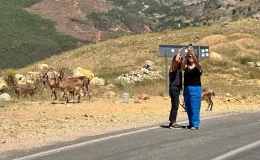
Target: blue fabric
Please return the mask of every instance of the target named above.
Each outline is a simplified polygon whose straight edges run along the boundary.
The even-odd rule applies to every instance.
[[[199,127],[200,125],[200,117],[201,99],[201,93],[202,91],[201,86],[184,86],[183,96],[184,96],[185,105],[188,116],[189,121],[189,125],[193,127]]]

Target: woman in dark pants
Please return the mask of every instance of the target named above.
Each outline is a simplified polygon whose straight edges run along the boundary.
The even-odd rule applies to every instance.
[[[180,48],[178,52],[173,58],[172,63],[169,70],[170,85],[169,86],[169,92],[171,99],[171,110],[169,118],[170,123],[169,124],[169,128],[179,128],[181,127],[177,125],[176,120],[178,111],[179,103],[179,99],[180,91],[182,87],[182,72],[181,68],[182,60],[181,55],[180,53],[183,48]]]
[[[185,57],[185,59],[182,64],[181,67],[184,72],[184,89],[183,93],[185,105],[188,116],[189,122],[189,126],[186,127],[192,130],[198,130],[198,129],[200,125],[200,118],[201,98],[201,81],[202,67],[198,59],[194,53],[193,48],[190,46],[188,49],[188,53]]]

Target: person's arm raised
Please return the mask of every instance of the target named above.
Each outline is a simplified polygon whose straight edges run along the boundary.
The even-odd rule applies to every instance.
[[[178,67],[178,63],[181,57],[181,52],[183,48],[179,49],[176,55],[176,56],[173,57],[171,66],[169,70],[169,72],[174,72]]]
[[[202,70],[202,66],[195,55],[195,54],[192,47],[189,47],[188,50],[190,54],[192,57],[194,63],[197,69],[201,72]]]

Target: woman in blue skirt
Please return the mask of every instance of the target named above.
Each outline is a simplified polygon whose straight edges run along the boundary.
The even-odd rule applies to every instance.
[[[188,115],[189,123],[190,124],[186,127],[192,130],[198,130],[198,129],[200,125],[200,118],[201,98],[201,81],[202,67],[197,57],[194,53],[192,46],[188,47],[188,52],[181,66],[181,67],[184,72],[184,87],[183,94],[187,113]]]

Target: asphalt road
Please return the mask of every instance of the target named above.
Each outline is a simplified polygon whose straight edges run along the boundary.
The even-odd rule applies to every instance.
[[[3,160],[11,159],[22,160],[28,159],[45,160],[121,160],[125,159],[138,160],[156,160],[161,159],[165,160],[169,159],[174,160],[207,160],[212,159],[216,160],[227,159],[246,160],[244,159],[256,160],[260,160],[260,113],[232,115],[202,120],[200,129],[194,131],[187,129],[170,129],[166,128],[166,124],[161,124],[133,130],[129,130],[100,136],[90,137],[86,137],[74,142],[59,144],[53,146],[49,146],[29,151],[18,151],[7,157],[3,158]],[[187,125],[187,122],[183,122],[182,125]]]

